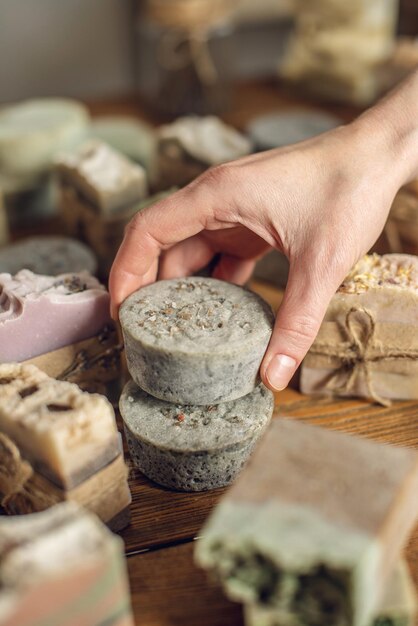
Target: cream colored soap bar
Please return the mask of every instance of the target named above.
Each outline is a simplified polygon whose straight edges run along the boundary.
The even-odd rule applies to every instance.
[[[77,385],[52,379],[32,365],[8,364],[0,364],[0,430],[15,442],[23,454],[33,465],[35,469],[59,485],[69,489],[82,482],[113,459],[119,454],[118,435],[113,408],[103,396],[89,394],[81,391]]]
[[[331,301],[317,337],[303,363],[300,384],[302,393],[365,397],[383,404],[392,399],[418,399],[418,257],[410,255],[392,254],[383,256],[373,255],[364,257],[353,269]]]
[[[412,450],[378,444],[364,439],[330,431],[288,419],[275,419],[238,479],[222,499],[203,529],[196,550],[197,561],[203,567],[215,573],[228,596],[233,600],[279,610],[294,617],[293,623],[362,626],[368,626],[381,602],[400,551],[418,518],[418,453]]]
[[[66,184],[72,185],[77,189],[101,211],[106,213],[117,211],[143,199],[147,193],[147,183],[145,171],[143,167],[134,163],[106,144],[97,140],[88,140],[75,152],[62,155],[57,161],[57,170]]]
[[[383,600],[375,615],[370,622],[370,626],[414,626],[417,607],[415,587],[408,570],[408,566],[404,560],[399,560],[386,588]],[[292,615],[284,614],[279,610],[264,608],[259,605],[246,605],[245,610],[245,626],[303,626],[307,623],[300,621]]]
[[[134,626],[129,597],[129,590],[122,541],[106,529],[94,515],[72,504],[61,504],[45,512],[17,518],[0,518],[0,626],[94,626],[108,624],[115,626]]]

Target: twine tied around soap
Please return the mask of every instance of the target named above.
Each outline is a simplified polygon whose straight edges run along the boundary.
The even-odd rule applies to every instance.
[[[9,502],[12,498],[22,491],[26,483],[33,476],[33,468],[27,461],[23,460],[19,450],[12,440],[3,433],[0,433],[0,493],[2,494],[1,505],[6,509]]]
[[[208,43],[211,29],[227,20],[231,14],[236,0],[146,0],[146,14],[149,19],[166,30],[166,33],[162,36],[158,53],[158,61],[163,68],[170,71],[181,70],[192,63],[200,80],[203,84],[212,84],[217,80],[218,74],[209,50]]]
[[[391,401],[380,396],[374,389],[372,363],[391,360],[418,360],[418,349],[400,349],[386,348],[381,343],[377,344],[375,340],[376,323],[371,312],[362,307],[352,307],[346,314],[343,325],[343,330],[348,339],[344,342],[340,343],[338,347],[325,342],[315,341],[309,352],[310,355],[334,357],[341,361],[341,366],[329,376],[325,388],[338,393],[348,393],[353,389],[355,381],[361,370],[363,371],[369,397],[377,403],[386,407],[391,405]]]

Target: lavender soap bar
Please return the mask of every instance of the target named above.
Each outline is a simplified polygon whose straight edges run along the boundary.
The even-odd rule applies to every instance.
[[[207,406],[176,405],[155,399],[140,389],[132,380],[126,386],[120,400],[120,408],[130,453],[134,464],[150,479],[169,488],[185,491],[204,491],[227,485],[234,480],[251,453],[255,444],[265,430],[272,416],[274,401],[273,393],[262,385],[246,396],[235,401]]]
[[[35,274],[28,270],[22,270],[14,276],[6,273],[0,274],[0,362],[24,361],[94,336],[110,321],[108,292],[96,279],[86,272],[75,274],[65,274],[55,277]]]
[[[229,283],[210,278],[190,277],[192,278],[160,281],[137,291],[125,300],[120,310],[120,319],[125,343],[128,368],[132,377],[139,386],[154,397],[174,403],[205,405],[234,400],[252,392],[259,382],[258,371],[272,332],[274,317],[269,305],[253,292]]]

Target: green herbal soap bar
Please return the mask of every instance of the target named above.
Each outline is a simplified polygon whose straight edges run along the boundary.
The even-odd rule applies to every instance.
[[[208,406],[178,405],[159,400],[147,394],[132,381],[126,385],[120,401],[120,408],[130,453],[134,464],[148,477],[158,483],[173,489],[187,491],[203,491],[227,485],[236,477],[269,423],[273,412],[274,398],[272,392],[262,385],[247,395],[235,401]]]
[[[381,444],[286,419],[274,420],[240,477],[224,497],[203,529],[196,553],[198,564],[216,574],[230,599],[292,613],[295,623],[358,626],[368,626],[380,603],[400,551],[416,521],[418,513],[418,455],[416,451]]]
[[[189,278],[160,281],[139,290],[127,298],[120,309],[120,319],[125,343],[128,368],[132,377],[139,386],[154,397],[174,403],[207,405],[230,401],[250,393],[259,383],[258,371],[272,332],[274,317],[269,305],[253,292],[229,283],[209,278],[191,277]]]

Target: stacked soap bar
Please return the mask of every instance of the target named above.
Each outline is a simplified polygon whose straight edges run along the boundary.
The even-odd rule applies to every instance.
[[[244,156],[250,153],[252,149],[252,145],[249,139],[214,116],[199,117],[195,116],[179,117],[174,123],[160,127],[157,134],[157,151],[156,180],[153,185],[159,189],[166,189],[172,186],[182,187],[190,182],[211,166],[218,165]]]
[[[95,512],[114,529],[119,529],[127,524],[130,494],[127,482],[127,471],[123,461],[113,408],[103,396],[82,392],[76,384],[53,380],[33,365],[1,364],[0,369],[0,466],[2,503],[8,512],[23,513],[42,510],[60,501],[74,500]]]
[[[418,517],[418,453],[412,450],[378,444],[362,439],[285,419],[274,421],[239,479],[223,498],[204,528],[196,552],[197,561],[203,567],[215,573],[229,598],[255,606],[259,617],[274,614],[273,624],[309,624],[333,626],[362,626],[370,624],[384,604],[402,548]]]
[[[38,366],[49,375],[82,384],[88,389],[97,390],[111,381],[119,379],[120,348],[117,339],[117,335],[110,318],[109,292],[96,279],[86,272],[48,276],[35,274],[28,270],[22,270],[15,275],[0,273],[0,362],[30,362]]]
[[[0,626],[38,626],[42,624],[53,626],[96,626],[100,624],[111,624],[115,626],[134,626],[130,603],[128,582],[122,541],[106,529],[95,516],[73,504],[66,504],[56,506],[45,512],[18,518],[0,518]]]
[[[133,380],[126,386],[121,398],[120,406],[131,455],[136,466],[153,480],[171,488],[189,491],[210,489],[228,484],[234,479],[269,422],[273,411],[273,395],[259,381],[258,370],[271,334],[274,318],[270,307],[255,294],[240,287],[209,278],[194,277],[159,282],[135,292],[122,304],[120,318],[125,344],[128,368]]]
[[[144,168],[133,162],[103,142],[96,140],[90,140],[80,146],[77,151],[57,158],[56,169],[59,178],[61,193],[61,213],[69,235],[83,236],[97,254],[102,271],[106,272],[110,267],[122,239],[125,226],[138,209],[137,204],[147,196],[147,180]]]
[[[317,337],[302,365],[301,390],[305,393],[315,393],[365,397],[384,404],[391,399],[418,399],[418,321],[417,317],[418,295],[418,258],[410,255],[390,254],[386,255],[368,255],[358,262],[332,299]]]
[[[349,3],[342,3],[338,0],[297,0],[295,4],[296,18],[296,27],[280,70],[281,75],[295,83],[307,93],[328,100],[361,105],[369,104],[379,95],[380,85],[377,71],[381,64],[388,59],[393,50],[398,8],[398,0],[353,0]]]

